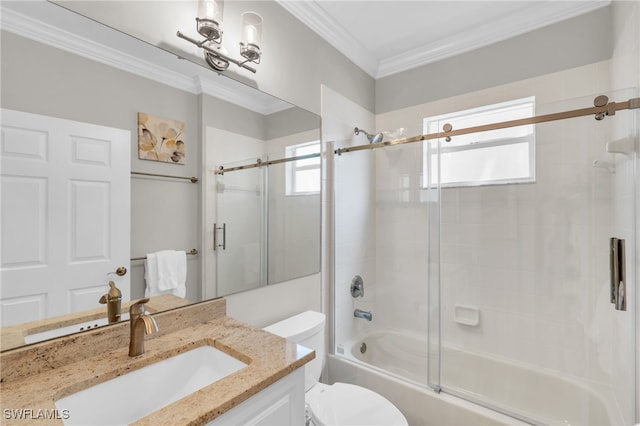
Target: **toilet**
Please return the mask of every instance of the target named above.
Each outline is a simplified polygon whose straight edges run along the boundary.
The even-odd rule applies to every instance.
[[[305,400],[307,408],[306,414],[312,426],[342,425],[408,425],[407,421],[401,412],[389,401],[377,393],[365,388],[355,385],[337,382],[332,385],[327,385],[319,382],[325,356],[325,340],[324,336],[325,320],[325,314],[312,311],[307,311],[268,326],[264,330],[287,339],[301,345],[315,350],[317,356],[305,366]]]

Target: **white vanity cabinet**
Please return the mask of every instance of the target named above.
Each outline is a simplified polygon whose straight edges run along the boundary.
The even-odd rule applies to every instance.
[[[230,426],[245,425],[276,426],[297,425],[304,425],[305,419],[305,405],[304,366],[291,373],[227,412],[210,422],[209,425],[226,425]]]

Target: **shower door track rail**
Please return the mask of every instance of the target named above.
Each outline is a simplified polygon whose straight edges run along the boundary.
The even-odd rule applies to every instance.
[[[603,120],[607,116],[613,116],[617,111],[631,109],[640,109],[640,98],[634,98],[621,102],[609,102],[605,96],[601,95],[594,99],[594,107],[571,110],[526,118],[500,122],[454,130],[450,124],[444,124],[442,132],[419,135],[412,137],[361,145],[350,147],[339,148],[334,151],[335,154],[340,155],[344,153],[404,144],[440,138],[444,138],[448,141],[454,136],[532,124],[562,120],[590,115],[594,115],[597,121]]]
[[[316,158],[320,156],[320,153],[313,153],[304,155],[285,158],[281,159],[271,160],[261,160],[259,159],[254,163],[226,168],[223,166],[219,166],[214,172],[214,174],[219,175],[224,175],[224,173],[254,168],[267,166],[271,165],[278,164],[307,159]]]

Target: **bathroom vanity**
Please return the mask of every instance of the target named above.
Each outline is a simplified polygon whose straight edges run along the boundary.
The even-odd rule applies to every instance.
[[[4,424],[32,424],[37,418],[38,424],[74,424],[74,409],[77,422],[86,423],[79,408],[67,408],[66,398],[82,397],[87,392],[88,397],[82,404],[101,408],[88,410],[92,424],[121,422],[142,425],[172,424],[177,425],[226,424],[304,424],[304,365],[315,357],[315,353],[311,350],[228,317],[225,299],[216,299],[155,314],[159,332],[145,336],[145,353],[135,357],[128,356],[129,323],[125,322],[4,352],[0,356],[2,375],[0,387]],[[209,353],[224,357],[210,364],[222,368],[228,361],[237,365],[219,377],[213,377],[200,388],[166,404],[154,390],[179,386],[170,380],[162,384],[163,377],[171,377],[171,368],[177,368],[180,377],[196,363],[206,361]],[[111,417],[145,402],[151,407],[139,417]],[[110,403],[112,397],[116,398],[125,394],[123,402]],[[125,382],[139,374],[147,379]],[[190,358],[192,353],[204,353],[204,358]],[[205,376],[197,371],[193,376]],[[176,360],[177,366],[168,366]]]

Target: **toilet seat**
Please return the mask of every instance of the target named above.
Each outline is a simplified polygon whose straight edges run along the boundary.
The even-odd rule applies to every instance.
[[[389,401],[380,395],[368,389],[359,386],[343,383],[336,383],[332,385],[317,383],[307,392],[305,397],[311,419],[316,426],[341,425],[408,425],[407,421],[400,411]]]

